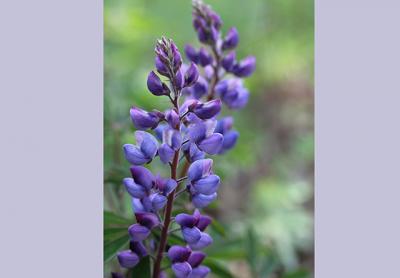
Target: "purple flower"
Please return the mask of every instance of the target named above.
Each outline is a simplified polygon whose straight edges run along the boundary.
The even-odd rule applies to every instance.
[[[162,82],[158,76],[152,71],[148,74],[147,85],[148,88],[151,93],[157,96],[168,95],[170,92],[168,86]]]
[[[204,67],[212,63],[213,59],[210,53],[204,48],[200,48],[199,55],[199,63]]]
[[[192,269],[189,263],[185,262],[180,263],[178,262],[179,263],[175,263],[172,265],[172,269],[174,273],[177,278],[186,278],[191,274],[192,270]]]
[[[197,50],[191,45],[189,44],[188,43],[185,47],[185,53],[188,59],[194,63],[198,63],[199,58]]]
[[[216,192],[210,195],[207,195],[199,193],[193,195],[192,200],[193,205],[197,208],[202,208],[206,207],[217,198],[217,194]]]
[[[142,165],[151,161],[155,156],[157,152],[158,143],[155,137],[149,133],[142,131],[136,131],[135,134],[137,145],[127,144],[123,146],[125,158],[126,158],[128,162],[134,165]]]
[[[205,103],[200,103],[193,109],[193,113],[198,117],[203,120],[210,119],[217,115],[221,110],[221,100],[217,99],[213,100],[212,100]]]
[[[233,119],[232,117],[226,117],[219,120],[218,119],[217,125],[215,129],[215,132],[222,134],[224,138],[222,147],[220,151],[219,150],[219,154],[222,154],[231,149],[235,146],[236,143],[239,136],[239,134],[237,131],[233,130],[232,131]]]
[[[222,100],[229,108],[234,109],[239,109],[245,106],[248,100],[249,94],[246,88],[244,88],[240,79],[232,78],[232,79],[220,81],[216,86],[215,90],[220,96]]]
[[[212,244],[213,240],[209,234],[202,232],[200,238],[197,242],[189,244],[190,248],[194,250],[200,250],[205,248]]]
[[[146,168],[142,166],[131,166],[130,169],[134,182],[138,185],[142,186],[145,190],[149,191],[152,187],[155,178],[151,172]]]
[[[172,110],[169,110],[165,113],[165,117],[169,124],[171,128],[176,129],[177,129],[180,122],[180,119],[178,114],[174,109],[170,109]]]
[[[223,42],[222,47],[223,50],[233,49],[234,48],[238,45],[239,41],[239,35],[237,30],[235,27],[231,27],[233,28],[230,28]]]
[[[176,86],[177,90],[181,90],[183,88],[184,84],[184,77],[181,70],[179,69],[178,69],[175,76],[174,80],[175,86]]]
[[[191,142],[196,144],[200,150],[205,152],[209,154],[217,154],[220,150],[222,146],[223,142],[223,137],[221,134],[213,132],[215,127],[216,121],[207,121],[205,122],[197,122],[189,126],[188,131],[188,136]]]
[[[164,63],[162,61],[159,56],[156,56],[155,59],[155,66],[157,70],[158,73],[166,77],[169,77],[169,74],[168,69]]]
[[[189,248],[177,245],[173,245],[175,246],[170,247],[168,251],[168,256],[169,258],[173,263],[178,262],[182,262],[187,261],[191,253],[191,251]]]
[[[192,271],[190,275],[189,274],[189,278],[203,278],[207,276],[211,271],[207,266],[200,265],[200,266],[193,268],[192,266]]]
[[[148,254],[148,252],[143,242],[139,241],[130,241],[130,250],[135,253],[141,258],[147,256]]]
[[[236,62],[236,55],[235,51],[232,51],[226,55],[223,59],[221,63],[223,67],[226,71],[230,72],[233,66]]]
[[[151,129],[149,128],[154,129],[158,124],[164,117],[164,116],[161,112],[157,111],[149,112],[146,111],[136,107],[132,107],[130,110],[130,115],[133,123],[137,129],[142,130]]]
[[[185,87],[189,87],[196,83],[199,77],[199,74],[197,66],[192,62],[190,66],[187,70],[185,74],[185,84],[184,82]]]
[[[117,257],[120,265],[125,268],[132,268],[138,264],[140,260],[138,255],[133,252],[130,250],[126,250],[118,253]]]
[[[179,131],[171,128],[165,128],[163,131],[163,136],[162,140],[163,142],[159,148],[158,153],[160,157],[160,159],[163,163],[167,163],[172,161],[175,151],[176,151],[180,148],[182,144],[182,140],[181,135]]]
[[[183,213],[177,215],[175,218],[176,223],[181,226],[182,235],[185,241],[192,247],[199,249],[203,248],[209,245],[212,241],[211,237],[207,234],[203,232],[211,222],[211,218],[207,216],[201,215],[197,208],[192,215],[187,214]]]
[[[233,66],[232,71],[236,76],[241,77],[247,77],[251,75],[254,71],[256,66],[256,60],[254,56],[249,56],[242,60],[238,63]]]

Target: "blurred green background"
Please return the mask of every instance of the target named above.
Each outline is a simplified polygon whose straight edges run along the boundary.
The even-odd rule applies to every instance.
[[[251,92],[249,104],[244,110],[232,112],[235,118],[235,127],[241,134],[236,148],[225,155],[215,158],[215,171],[222,179],[218,202],[208,212],[220,221],[211,229],[216,244],[206,250],[209,255],[207,263],[213,268],[214,277],[281,277],[290,278],[313,277],[313,202],[314,144],[313,114],[314,4],[312,0],[207,0],[209,4],[220,14],[224,22],[223,31],[235,25],[240,33],[240,43],[236,53],[239,59],[251,54],[257,57],[257,71],[244,82]],[[165,109],[168,104],[167,98],[153,96],[146,90],[146,76],[153,67],[155,40],[163,35],[172,38],[182,51],[185,44],[190,42],[199,47],[191,22],[191,0],[104,0],[104,137],[104,210],[132,219],[130,201],[121,184],[122,177],[129,176],[129,168],[122,155],[122,144],[133,143],[133,127],[129,118],[129,109],[133,104],[148,109]],[[111,246],[116,237],[108,229],[105,233],[105,277],[109,277],[109,271],[117,267]],[[161,170],[155,164],[153,170]]]

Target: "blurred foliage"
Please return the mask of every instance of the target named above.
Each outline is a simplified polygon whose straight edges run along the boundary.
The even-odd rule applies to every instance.
[[[257,57],[257,69],[254,75],[244,82],[251,92],[250,104],[242,111],[224,111],[235,116],[235,127],[240,133],[240,138],[235,149],[223,156],[215,158],[215,170],[223,181],[218,201],[207,212],[219,220],[209,227],[216,243],[205,251],[209,254],[205,263],[213,269],[213,277],[267,277],[300,278],[311,277],[313,269],[313,162],[314,158],[313,113],[313,88],[314,4],[312,0],[218,0],[207,0],[224,20],[223,30],[236,25],[240,35],[240,43],[237,53],[238,58],[251,54]],[[117,250],[128,244],[123,232],[133,221],[130,200],[121,185],[122,178],[129,175],[129,168],[122,156],[122,143],[134,143],[133,130],[129,117],[129,107],[136,105],[149,109],[156,107],[160,110],[168,105],[167,99],[153,96],[146,90],[146,76],[153,67],[155,41],[162,35],[173,38],[181,50],[186,43],[198,44],[191,23],[191,1],[187,0],[104,0],[104,206],[106,211],[104,229],[105,274],[107,278],[111,269],[118,269],[114,256]],[[153,162],[151,169],[162,173],[166,169]],[[180,238],[171,238],[172,243]]]

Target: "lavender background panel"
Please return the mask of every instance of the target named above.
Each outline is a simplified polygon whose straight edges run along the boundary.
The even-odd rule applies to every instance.
[[[102,1],[58,1],[41,0],[37,1],[1,1],[0,12],[0,170],[0,277],[102,277],[102,146],[103,52]]]
[[[316,0],[316,43],[315,47],[316,69],[316,118],[316,212],[315,235],[316,263],[315,272],[317,278],[350,277],[399,277],[400,224],[399,220],[400,202],[399,162],[400,154],[400,89],[399,74],[400,56],[399,17],[400,5],[399,1],[328,1]]]

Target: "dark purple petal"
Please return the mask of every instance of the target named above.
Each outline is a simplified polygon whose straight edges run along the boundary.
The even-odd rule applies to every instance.
[[[164,76],[167,77],[169,77],[168,69],[167,68],[163,62],[161,60],[158,55],[157,55],[155,59],[155,66],[158,72],[159,73]]]
[[[203,261],[206,256],[206,254],[200,251],[195,251],[191,253],[187,261],[193,267],[191,268],[195,268],[199,266]]]
[[[181,90],[183,88],[184,82],[184,75],[183,75],[181,70],[178,70],[174,79],[176,88],[179,90]]]
[[[212,244],[213,240],[207,233],[202,232],[201,235],[201,237],[199,241],[193,244],[189,244],[192,250],[200,250]]]
[[[229,72],[232,68],[236,61],[236,55],[235,51],[232,51],[224,57],[221,63],[224,69]]]
[[[197,66],[192,62],[190,66],[187,70],[185,74],[185,81],[184,85],[185,87],[189,87],[193,85],[198,80],[199,76],[199,72]]]
[[[204,231],[212,221],[212,218],[208,216],[204,215],[201,215],[200,214],[199,219],[196,225],[200,230],[200,231]]]
[[[239,35],[237,30],[235,27],[231,27],[233,28],[230,28],[223,42],[222,47],[223,50],[232,49],[236,47],[238,45],[239,41]]]
[[[210,119],[217,115],[221,110],[221,101],[220,99],[216,99],[207,102],[198,104],[193,110],[193,114],[194,113],[201,119]]]
[[[137,222],[151,230],[152,229],[160,224],[159,218],[155,214],[148,212],[142,212],[138,213],[135,213],[135,215]]]
[[[176,223],[183,227],[193,227],[196,223],[198,220],[193,216],[188,214],[182,213],[177,215],[176,215],[175,219]]]
[[[237,64],[234,65],[232,69],[232,71],[236,76],[241,77],[247,77],[251,75],[254,71],[256,66],[256,60],[254,56],[249,56],[242,60]]]
[[[147,250],[143,242],[139,241],[130,241],[130,247],[131,251],[135,253],[141,258],[147,256],[148,254]]]
[[[151,159],[146,156],[140,149],[140,148],[134,145],[130,144],[124,144],[123,147],[125,159],[131,164],[136,165],[142,165],[150,161]]]
[[[213,43],[217,42],[218,38],[219,38],[220,34],[217,28],[214,28],[216,27],[212,25],[210,28],[210,41]]]
[[[165,115],[168,122],[171,128],[177,129],[178,125],[179,125],[180,119],[178,114],[175,110],[171,109],[172,110],[168,110]]]
[[[211,54],[204,48],[200,48],[199,55],[199,63],[204,67],[212,63],[213,59]]]
[[[130,250],[126,250],[118,253],[117,257],[120,265],[125,268],[132,268],[138,264],[140,260],[138,255],[134,253]]]
[[[207,266],[201,265],[197,267],[192,269],[192,271],[188,278],[204,278],[209,274],[211,270]]]
[[[220,181],[220,178],[216,175],[210,175],[206,177],[205,177],[194,182],[193,186],[196,191],[197,192],[202,194],[209,195],[215,193],[218,189]]]
[[[124,178],[123,182],[126,189],[131,196],[135,198],[139,198],[139,199],[144,197],[147,195],[146,190],[143,186],[136,184],[132,178]]]
[[[222,146],[223,142],[223,137],[222,135],[218,133],[214,133],[214,134],[203,140],[198,144],[199,149],[209,154],[217,154],[220,150]]]
[[[171,49],[173,57],[173,66],[174,72],[177,72],[181,66],[182,64],[182,58],[180,53],[178,49],[174,43],[172,41],[171,44]]]
[[[187,227],[182,229],[182,235],[185,241],[189,244],[193,244],[200,240],[201,235],[201,231],[196,227],[189,228]]]
[[[148,190],[150,190],[153,184],[155,178],[151,172],[146,168],[142,166],[131,166],[130,169],[132,176],[136,184],[142,185],[143,186]]]
[[[128,229],[129,234],[131,237],[132,241],[142,241],[146,239],[149,235],[150,233],[150,229],[140,224],[132,224]]]
[[[192,182],[199,180],[201,178],[206,175],[209,175],[212,167],[213,162],[212,159],[203,159],[195,161],[191,164],[188,170],[188,180]]]
[[[191,253],[191,251],[189,248],[177,245],[173,245],[175,246],[170,247],[168,251],[168,256],[169,258],[173,263],[178,262],[182,262],[186,261],[189,257]]]
[[[167,202],[167,198],[165,196],[158,193],[154,193],[149,196],[149,197],[151,201],[153,209],[156,211],[160,210],[161,209],[165,206]]]
[[[192,201],[193,205],[197,208],[203,208],[207,206],[213,201],[216,199],[217,195],[217,193],[214,193],[210,195],[207,195],[201,194],[200,193],[198,194],[193,195]]]
[[[208,39],[209,37],[205,29],[203,28],[198,28],[197,31],[198,40],[203,43],[208,43]]]
[[[177,278],[187,278],[190,274],[192,270],[192,269],[189,263],[185,262],[181,262],[183,263],[175,263],[172,265],[172,269],[176,277]]]
[[[172,161],[175,151],[169,146],[166,144],[164,143],[159,147],[158,152],[159,156],[161,161],[166,164],[167,163]]]
[[[147,86],[150,92],[155,95],[158,96],[164,95],[168,92],[165,91],[165,86],[163,86],[162,82],[158,76],[152,71],[151,71],[148,76],[147,81]]]
[[[185,47],[185,53],[188,59],[195,63],[198,63],[198,59],[199,59],[197,51],[194,47],[189,44],[188,43]]]
[[[155,113],[150,112],[150,113],[146,111],[136,107],[132,107],[130,110],[130,115],[133,123],[137,129],[142,130],[148,129],[151,128],[155,128],[158,124],[160,120],[160,116]]]

